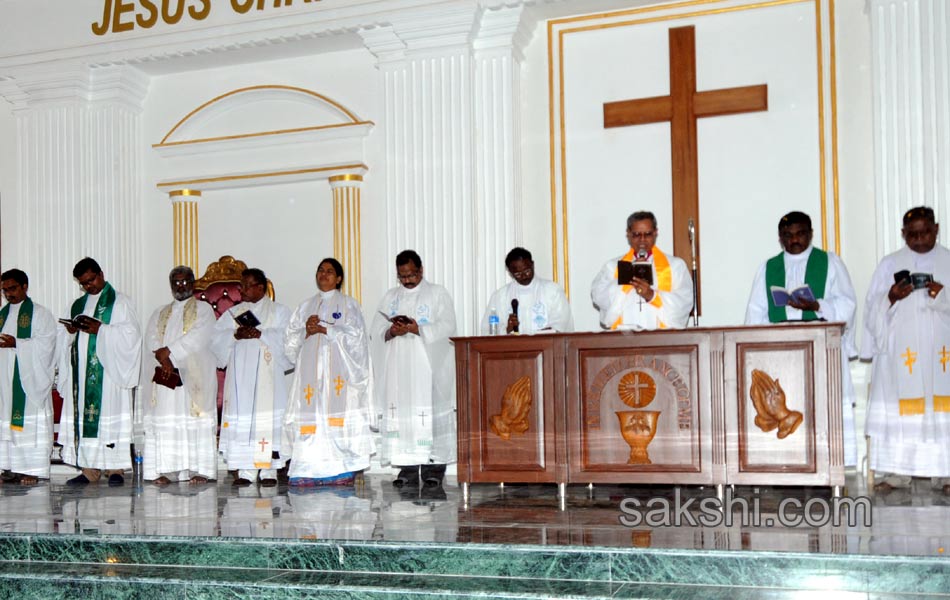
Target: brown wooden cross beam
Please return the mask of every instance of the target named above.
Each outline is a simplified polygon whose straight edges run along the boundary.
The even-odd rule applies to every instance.
[[[687,226],[690,217],[696,224],[697,268],[697,290],[701,290],[699,283],[700,266],[698,253],[701,229],[699,225],[697,144],[696,123],[698,118],[718,116],[767,110],[767,84],[696,92],[695,30],[693,25],[669,29],[670,81],[670,95],[604,103],[604,127],[609,128],[670,121],[672,165],[673,254],[690,262],[690,248]],[[701,305],[697,296],[697,309]]]

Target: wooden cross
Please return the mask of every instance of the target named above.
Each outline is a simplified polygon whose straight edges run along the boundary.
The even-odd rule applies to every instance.
[[[639,373],[635,373],[634,383],[628,387],[633,387],[634,397],[634,401],[637,406],[641,406],[641,389],[647,389],[651,387],[648,383],[641,383],[639,377]]]
[[[672,171],[673,254],[689,262],[690,247],[687,225],[690,218],[696,224],[697,269],[697,315],[700,307],[699,256],[700,223],[698,200],[697,119],[702,118],[768,110],[766,84],[696,92],[695,30],[693,25],[669,29],[670,81],[670,95],[612,102],[603,104],[605,128],[664,122],[670,122]]]
[[[305,389],[304,391],[308,406],[311,405],[311,401],[314,394],[314,391],[312,387],[308,384]]]

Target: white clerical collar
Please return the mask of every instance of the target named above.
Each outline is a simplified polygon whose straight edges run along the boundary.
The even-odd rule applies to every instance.
[[[327,291],[323,291],[318,289],[318,295],[322,300],[326,300],[332,297],[339,290],[334,289]]]
[[[785,256],[785,260],[791,262],[806,261],[812,252],[813,247],[810,243],[809,246],[802,252],[798,254],[791,254],[783,250]]]
[[[245,301],[245,303],[252,307],[258,307],[268,298],[266,295],[261,297],[258,301],[254,302]]]
[[[513,289],[519,292],[533,292],[537,287],[537,277],[533,277],[531,282],[527,285],[522,285],[516,280],[511,280],[514,285]]]
[[[402,293],[412,294],[417,293],[421,288],[423,286],[424,280],[420,280],[420,282],[413,288],[409,288],[402,286]]]

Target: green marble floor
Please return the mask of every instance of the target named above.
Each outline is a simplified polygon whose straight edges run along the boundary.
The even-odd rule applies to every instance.
[[[65,486],[66,472],[57,472],[51,481],[36,486],[0,485],[0,597],[110,597],[255,598],[320,597],[701,598],[950,598],[950,499],[921,479],[909,490],[867,496],[860,478],[849,478],[848,497],[868,500],[869,514],[852,524],[764,525],[788,500],[819,505],[829,500],[828,489],[738,488],[737,496],[758,507],[759,524],[744,522],[736,504],[733,524],[663,526],[659,523],[627,526],[631,514],[620,507],[676,499],[673,487],[611,486],[571,486],[564,511],[559,504],[554,486],[476,485],[467,504],[451,477],[440,491],[395,490],[387,473],[368,474],[356,487],[339,489],[234,488],[223,471],[218,482],[203,486],[93,485],[78,489]],[[695,517],[697,502],[714,497],[711,489],[683,488],[678,493]]]

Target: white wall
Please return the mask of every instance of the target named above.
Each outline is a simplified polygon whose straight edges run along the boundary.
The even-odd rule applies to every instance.
[[[146,143],[158,143],[180,119],[204,102],[238,88],[270,84],[296,86],[312,90],[329,97],[356,113],[362,119],[375,121],[378,125],[365,141],[368,170],[362,189],[363,292],[364,310],[372,310],[387,287],[393,284],[391,257],[384,256],[383,240],[385,223],[381,193],[384,170],[380,135],[381,103],[373,57],[365,50],[356,50],[163,76],[153,79],[143,115]],[[333,254],[332,192],[327,181],[262,186],[231,190],[205,191],[199,202],[199,277],[208,263],[227,253],[264,270],[274,283],[279,302],[294,306],[315,292],[314,275],[319,259]],[[165,194],[155,189],[155,181],[173,178],[156,151],[146,150],[143,192],[146,245],[156,250],[146,256],[146,294],[152,308],[168,300],[167,273],[172,266],[172,204]],[[245,111],[235,111],[233,115],[223,114],[213,124],[219,131],[246,132],[281,127],[281,115],[261,115],[251,124]],[[313,157],[314,162],[332,162],[332,158]]]
[[[0,99],[0,269],[5,270],[16,266],[10,261],[14,258],[10,253],[12,249],[16,247],[17,236],[16,219],[16,204],[14,200],[17,188],[16,183],[16,127],[15,120],[11,111],[11,105]]]

